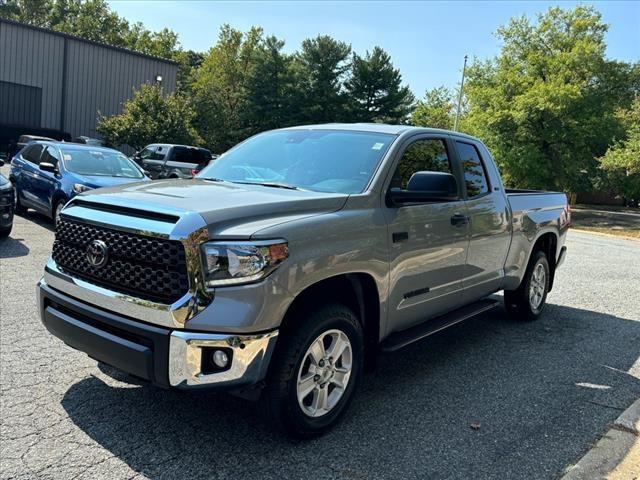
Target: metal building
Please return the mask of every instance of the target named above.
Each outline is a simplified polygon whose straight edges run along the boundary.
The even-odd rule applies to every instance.
[[[176,86],[177,65],[171,61],[108,45],[86,40],[73,36],[0,18],[0,144],[6,142],[8,138],[23,134],[35,134],[75,138],[82,135],[98,138],[96,127],[99,113],[108,116],[121,113],[123,103],[133,95],[133,91],[145,83],[161,82],[165,92],[173,92]]]

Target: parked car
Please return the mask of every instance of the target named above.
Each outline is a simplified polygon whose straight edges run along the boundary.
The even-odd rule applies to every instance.
[[[79,136],[73,140],[74,143],[91,145],[96,146],[104,146],[104,141],[99,139],[86,136]]]
[[[63,210],[52,253],[38,288],[42,322],[52,334],[96,359],[164,388],[225,390],[261,401],[274,424],[295,436],[312,436],[332,427],[347,408],[365,368],[372,366],[378,350],[393,351],[493,307],[498,303],[490,295],[503,289],[507,309],[516,320],[529,321],[541,316],[557,270],[565,256],[565,238],[571,220],[565,193],[505,189],[490,153],[480,140],[456,132],[404,126],[334,124],[283,129],[260,134],[232,148],[192,180],[165,180],[92,192],[69,202]]]
[[[119,151],[107,148],[45,141],[36,141],[30,143],[13,158],[11,164],[10,179],[14,187],[15,195],[15,209],[19,214],[29,207],[57,220],[60,211],[66,202],[77,194],[97,188],[149,180],[138,166]]]
[[[9,180],[0,173],[0,239],[8,236],[12,230],[14,211],[14,195],[12,186]],[[0,167],[4,166],[4,161],[0,160]]]
[[[197,147],[181,145],[165,144],[150,144],[132,157],[145,171],[147,171],[152,179],[177,178],[191,178],[208,165],[212,159],[212,155],[210,151],[206,149]]]

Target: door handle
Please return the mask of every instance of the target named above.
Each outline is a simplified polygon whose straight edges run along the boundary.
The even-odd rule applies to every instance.
[[[465,225],[469,223],[469,218],[463,214],[457,213],[451,217],[451,225],[456,226],[461,226]]]

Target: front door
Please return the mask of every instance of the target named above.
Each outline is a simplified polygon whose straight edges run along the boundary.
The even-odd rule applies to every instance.
[[[37,175],[33,180],[34,191],[38,205],[37,208],[47,214],[52,215],[54,206],[52,205],[53,197],[58,181],[59,173],[55,173],[39,170]],[[59,161],[57,148],[50,145],[44,147],[45,148],[40,158],[40,163],[49,163],[59,168]]]
[[[386,206],[390,252],[389,331],[402,330],[458,306],[461,302],[462,277],[465,266],[468,242],[465,202],[461,199],[457,201],[408,205],[397,207]],[[387,188],[405,188],[413,173],[420,171],[436,171],[454,174],[458,180],[457,169],[453,167],[449,141],[445,136],[420,136],[409,141],[402,152],[392,177]]]

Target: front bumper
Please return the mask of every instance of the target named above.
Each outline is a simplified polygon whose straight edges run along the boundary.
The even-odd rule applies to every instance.
[[[278,331],[249,335],[218,334],[176,330],[148,324],[97,308],[60,292],[49,286],[43,279],[37,284],[41,319],[47,330],[73,348],[85,352],[91,357],[158,386],[186,389],[203,388],[227,390],[238,390],[254,385],[263,380],[276,342]],[[203,354],[217,348],[230,352],[230,363],[227,369],[214,372],[206,371]]]

